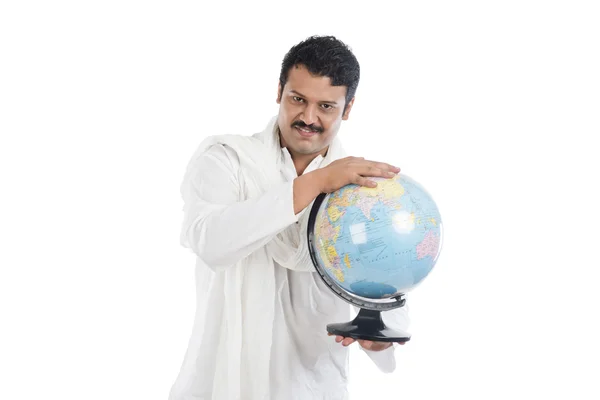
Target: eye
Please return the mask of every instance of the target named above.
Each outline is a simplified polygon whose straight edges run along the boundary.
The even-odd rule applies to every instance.
[[[305,100],[297,96],[293,96],[293,100],[296,102],[302,102]]]
[[[334,107],[329,104],[322,104],[322,108],[326,109],[324,110],[329,110],[333,108]]]

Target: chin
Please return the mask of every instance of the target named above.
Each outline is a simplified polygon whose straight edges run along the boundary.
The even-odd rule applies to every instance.
[[[309,147],[305,146],[299,146],[299,148],[295,150],[298,153],[306,155],[311,155],[315,154],[320,153],[323,148],[323,146],[317,146],[313,145]]]

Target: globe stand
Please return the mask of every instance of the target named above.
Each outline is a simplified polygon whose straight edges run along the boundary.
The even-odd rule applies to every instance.
[[[332,334],[357,339],[384,342],[396,342],[403,343],[410,340],[410,335],[406,332],[389,328],[384,323],[381,316],[381,311],[361,308],[355,319],[349,322],[329,324],[327,326],[327,331]]]

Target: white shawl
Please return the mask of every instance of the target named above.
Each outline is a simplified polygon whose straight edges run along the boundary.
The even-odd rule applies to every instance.
[[[274,313],[275,289],[274,262],[284,267],[297,271],[315,271],[307,247],[306,230],[311,204],[299,216],[299,225],[292,224],[274,237],[264,246],[236,264],[224,269],[220,274],[224,274],[223,285],[225,301],[221,324],[219,348],[213,385],[220,385],[219,391],[228,393],[218,400],[240,399],[242,395],[240,382],[242,378],[251,384],[251,393],[243,393],[245,399],[269,399],[269,367]],[[190,180],[197,174],[196,163],[200,156],[214,144],[224,144],[235,150],[240,161],[239,179],[240,183],[239,202],[259,196],[274,186],[284,182],[281,172],[282,155],[277,118],[273,117],[264,131],[251,136],[229,135],[212,136],[204,140],[194,154],[188,165],[181,189],[184,205],[184,218],[180,239],[183,247],[194,248],[188,241],[188,231],[193,228],[194,222],[227,206],[204,202],[193,195]],[[346,156],[337,136],[331,144],[320,166],[324,167],[333,161]],[[244,329],[250,322],[252,329]]]

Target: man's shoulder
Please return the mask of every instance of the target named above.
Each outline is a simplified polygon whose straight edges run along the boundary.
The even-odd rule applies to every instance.
[[[207,147],[206,149],[200,157],[202,159],[215,161],[219,163],[223,164],[229,168],[227,169],[236,169],[239,165],[240,161],[236,151],[232,147],[225,143],[219,142],[215,142]]]
[[[238,153],[243,152],[252,152],[256,151],[257,146],[261,146],[260,140],[254,135],[228,134],[224,134],[222,135],[214,135],[210,136],[205,139],[205,154],[222,158],[224,157],[239,161]]]
[[[225,135],[214,135],[207,137],[204,141],[205,153],[217,154],[232,153],[236,153],[235,149],[238,147],[235,143],[241,143],[245,142],[247,137],[242,135],[227,134]]]
[[[248,155],[257,152],[258,148],[261,144],[255,136],[236,134],[225,134],[223,135],[213,135],[206,138],[203,145],[201,145],[204,149],[200,157],[216,160],[227,165],[231,169],[237,169],[240,165],[240,153]]]

